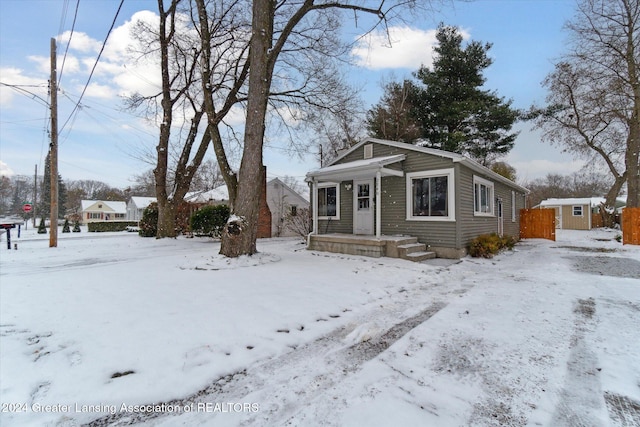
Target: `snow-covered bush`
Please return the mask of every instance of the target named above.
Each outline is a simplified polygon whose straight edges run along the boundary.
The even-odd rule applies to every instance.
[[[143,213],[142,218],[139,223],[140,230],[139,235],[143,237],[155,237],[157,233],[158,215],[158,208],[157,203],[154,202],[144,209]]]
[[[205,206],[203,207],[192,215],[190,221],[191,230],[195,235],[204,236],[220,237],[222,231],[230,215],[230,208],[226,205],[216,205],[214,206]]]

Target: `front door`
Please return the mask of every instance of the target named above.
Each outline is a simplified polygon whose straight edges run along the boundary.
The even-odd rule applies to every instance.
[[[354,234],[367,235],[372,235],[374,232],[374,206],[373,202],[374,184],[373,180],[366,180],[364,181],[354,181],[354,230]]]

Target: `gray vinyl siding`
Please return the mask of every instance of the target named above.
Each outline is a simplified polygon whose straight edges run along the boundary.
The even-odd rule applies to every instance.
[[[457,211],[460,227],[459,239],[458,243],[459,247],[465,247],[477,236],[483,234],[494,233],[498,231],[498,218],[497,205],[494,206],[494,216],[487,217],[474,215],[474,192],[473,175],[492,181],[494,185],[494,205],[496,198],[501,198],[503,203],[503,234],[519,238],[519,210],[524,207],[524,195],[516,191],[516,221],[512,223],[512,199],[511,192],[516,190],[505,184],[491,180],[489,176],[476,173],[462,165],[456,183],[459,200]]]
[[[382,201],[381,224],[381,233],[385,235],[409,235],[417,237],[421,243],[433,246],[456,247],[456,222],[428,221],[406,221],[406,176],[401,177],[382,177],[382,188],[381,197]],[[454,168],[452,159],[420,154],[412,150],[406,150],[401,148],[378,144],[374,144],[373,157],[382,157],[400,154],[404,154],[408,157],[403,162],[387,166],[397,170],[402,170],[406,173]],[[364,159],[364,146],[341,159],[337,164]],[[344,209],[341,213],[341,223],[343,217]],[[351,211],[349,221],[353,220]],[[352,204],[352,195],[348,202]],[[352,229],[344,232],[352,233]],[[344,195],[344,191],[340,194]]]
[[[430,246],[460,249],[465,248],[471,240],[481,234],[497,232],[498,228],[497,205],[494,217],[474,216],[474,191],[473,178],[474,174],[494,183],[494,197],[503,198],[503,233],[518,238],[520,209],[525,207],[525,195],[507,184],[496,180],[492,176],[475,172],[461,162],[454,162],[451,158],[428,154],[389,145],[374,143],[373,157],[381,157],[402,154],[406,155],[406,160],[387,166],[387,168],[401,170],[405,173],[403,177],[386,176],[382,178],[381,201],[381,233],[385,235],[409,235]],[[453,169],[455,183],[453,196],[455,201],[455,221],[423,221],[407,220],[406,173],[425,172],[439,169]],[[340,198],[340,220],[320,220],[318,232],[322,234],[331,233],[353,233],[353,190],[346,190],[345,185],[354,182],[345,180],[339,184]],[[364,159],[364,145],[353,151],[333,164],[340,164]],[[516,191],[516,221],[512,222],[512,191]]]
[[[429,221],[406,221],[406,177],[386,177],[382,179],[382,192],[381,233],[387,235],[408,235],[417,237],[420,242],[432,246],[451,247],[455,247],[456,222]]]

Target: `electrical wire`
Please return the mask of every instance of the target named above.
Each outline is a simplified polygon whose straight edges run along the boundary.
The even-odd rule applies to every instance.
[[[124,2],[124,0],[121,0],[115,16],[109,29],[92,69],[78,101],[75,105],[71,113],[68,118],[60,129],[60,133],[72,118],[74,114],[79,107],[81,101],[88,87],[92,77],[99,62],[101,56],[106,46],[107,41],[115,25],[120,12]]]
[[[61,68],[58,79],[58,87],[60,87],[60,82],[61,82],[65,64],[69,48],[74,32],[76,22],[79,8],[79,1],[81,0],[76,0],[76,6],[72,25],[69,37],[63,58],[62,65],[61,63]],[[66,20],[66,9],[68,6],[68,2],[65,7],[64,15]]]

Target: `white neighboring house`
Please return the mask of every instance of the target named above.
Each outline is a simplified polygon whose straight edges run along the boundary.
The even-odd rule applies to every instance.
[[[123,201],[113,201],[91,200],[81,200],[82,218],[81,223],[86,224],[94,222],[119,221],[125,221],[127,214],[127,204]]]
[[[152,203],[157,202],[157,197],[148,197],[132,196],[128,202],[126,208],[126,221],[140,221],[142,217],[143,211]]]
[[[275,178],[267,182],[267,203],[271,212],[272,220],[272,236],[297,236],[296,232],[287,226],[286,219],[288,215],[294,216],[300,214],[301,210],[305,209],[309,209],[310,203],[302,196],[291,188],[278,178]]]

